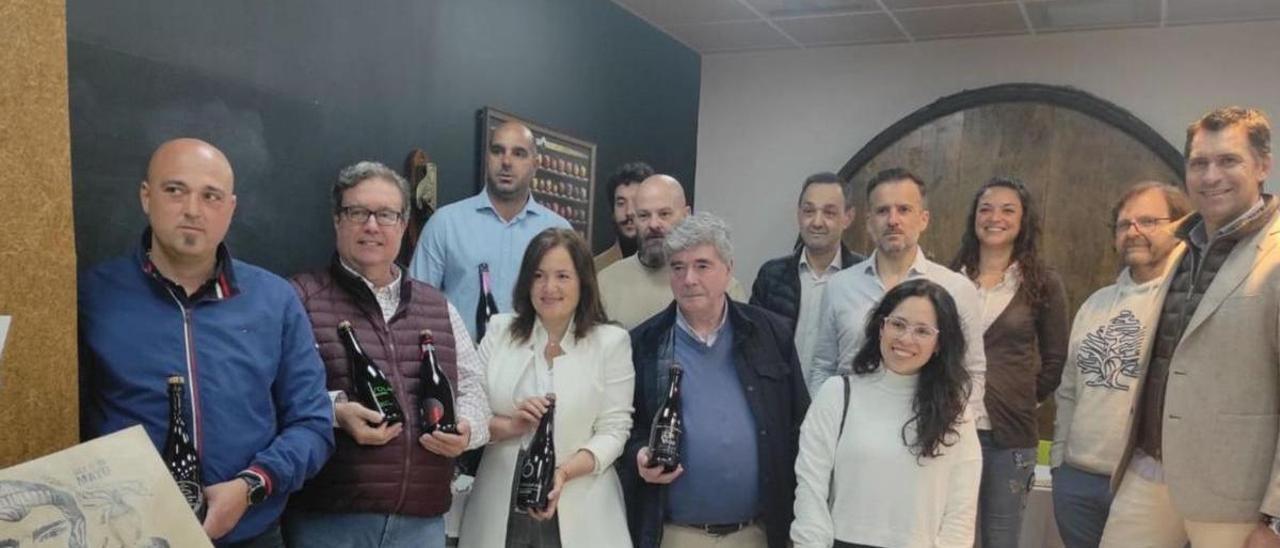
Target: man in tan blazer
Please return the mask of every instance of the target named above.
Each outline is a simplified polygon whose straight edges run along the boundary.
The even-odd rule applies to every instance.
[[[1280,465],[1277,461],[1277,441],[1280,430],[1280,245],[1280,219],[1275,198],[1261,191],[1272,165],[1269,122],[1259,110],[1230,107],[1212,111],[1188,127],[1186,144],[1186,188],[1198,212],[1179,222],[1176,234],[1186,245],[1170,272],[1150,361],[1136,385],[1138,391],[1126,428],[1128,443],[1112,481],[1118,488],[1101,546],[1183,547],[1188,540],[1196,547],[1280,547]]]

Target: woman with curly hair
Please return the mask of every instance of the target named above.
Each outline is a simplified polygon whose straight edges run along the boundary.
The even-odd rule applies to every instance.
[[[797,548],[858,547],[972,547],[982,460],[974,424],[964,418],[970,378],[963,365],[965,343],[955,303],[943,287],[921,278],[902,283],[889,291],[870,316],[865,327],[865,343],[852,360],[852,375],[828,379],[817,392],[802,426],[796,469],[798,483],[791,537]]]
[[[1038,441],[1036,409],[1039,403],[1052,396],[1059,383],[1067,351],[1070,324],[1063,281],[1041,261],[1038,249],[1041,230],[1038,208],[1026,186],[1016,179],[996,177],[981,186],[973,198],[959,252],[950,266],[970,278],[978,289],[981,308],[979,315],[987,364],[984,400],[987,416],[978,418],[977,428],[983,455],[983,474],[979,502],[978,529],[984,548],[1017,548],[1023,512],[1033,480]]]

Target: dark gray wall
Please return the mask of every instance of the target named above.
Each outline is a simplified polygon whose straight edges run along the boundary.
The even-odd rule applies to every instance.
[[[205,138],[226,151],[236,171],[239,205],[228,241],[235,255],[285,275],[323,263],[333,249],[327,190],[339,168],[357,160],[374,158],[400,170],[410,148],[423,147],[439,166],[441,204],[475,193],[478,163],[476,111],[486,105],[494,106],[598,144],[595,247],[603,249],[613,238],[604,180],[618,163],[641,158],[693,187],[700,65],[697,54],[606,0],[327,0],[219,1],[69,0],[68,25],[73,182],[78,260],[82,268],[134,246],[145,223],[136,194],[149,152],[162,141],[184,135]]]

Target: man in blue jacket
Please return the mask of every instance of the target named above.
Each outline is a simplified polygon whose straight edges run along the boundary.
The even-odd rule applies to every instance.
[[[149,222],[136,251],[93,267],[82,275],[79,286],[83,433],[89,439],[141,423],[158,449],[164,443],[168,420],[167,377],[178,374],[186,379],[185,412],[201,462],[207,513],[202,526],[219,547],[283,547],[278,521],[288,496],[321,468],[333,450],[332,414],[323,371],[307,316],[288,282],[265,270],[231,258],[223,242],[236,206],[233,171],[222,151],[197,139],[177,139],[161,145],[152,156],[139,195]]]

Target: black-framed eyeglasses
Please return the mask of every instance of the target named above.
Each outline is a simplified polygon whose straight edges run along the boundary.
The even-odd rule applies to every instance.
[[[399,223],[403,219],[403,215],[400,211],[385,209],[373,211],[363,207],[355,206],[345,206],[339,209],[340,216],[349,221],[360,225],[366,223],[371,216],[375,219],[377,224],[381,226],[393,226]]]
[[[1173,219],[1169,217],[1141,217],[1137,219],[1120,221],[1112,225],[1116,235],[1127,233],[1130,228],[1135,226],[1138,227],[1140,232],[1146,232],[1152,230],[1163,223]]]

